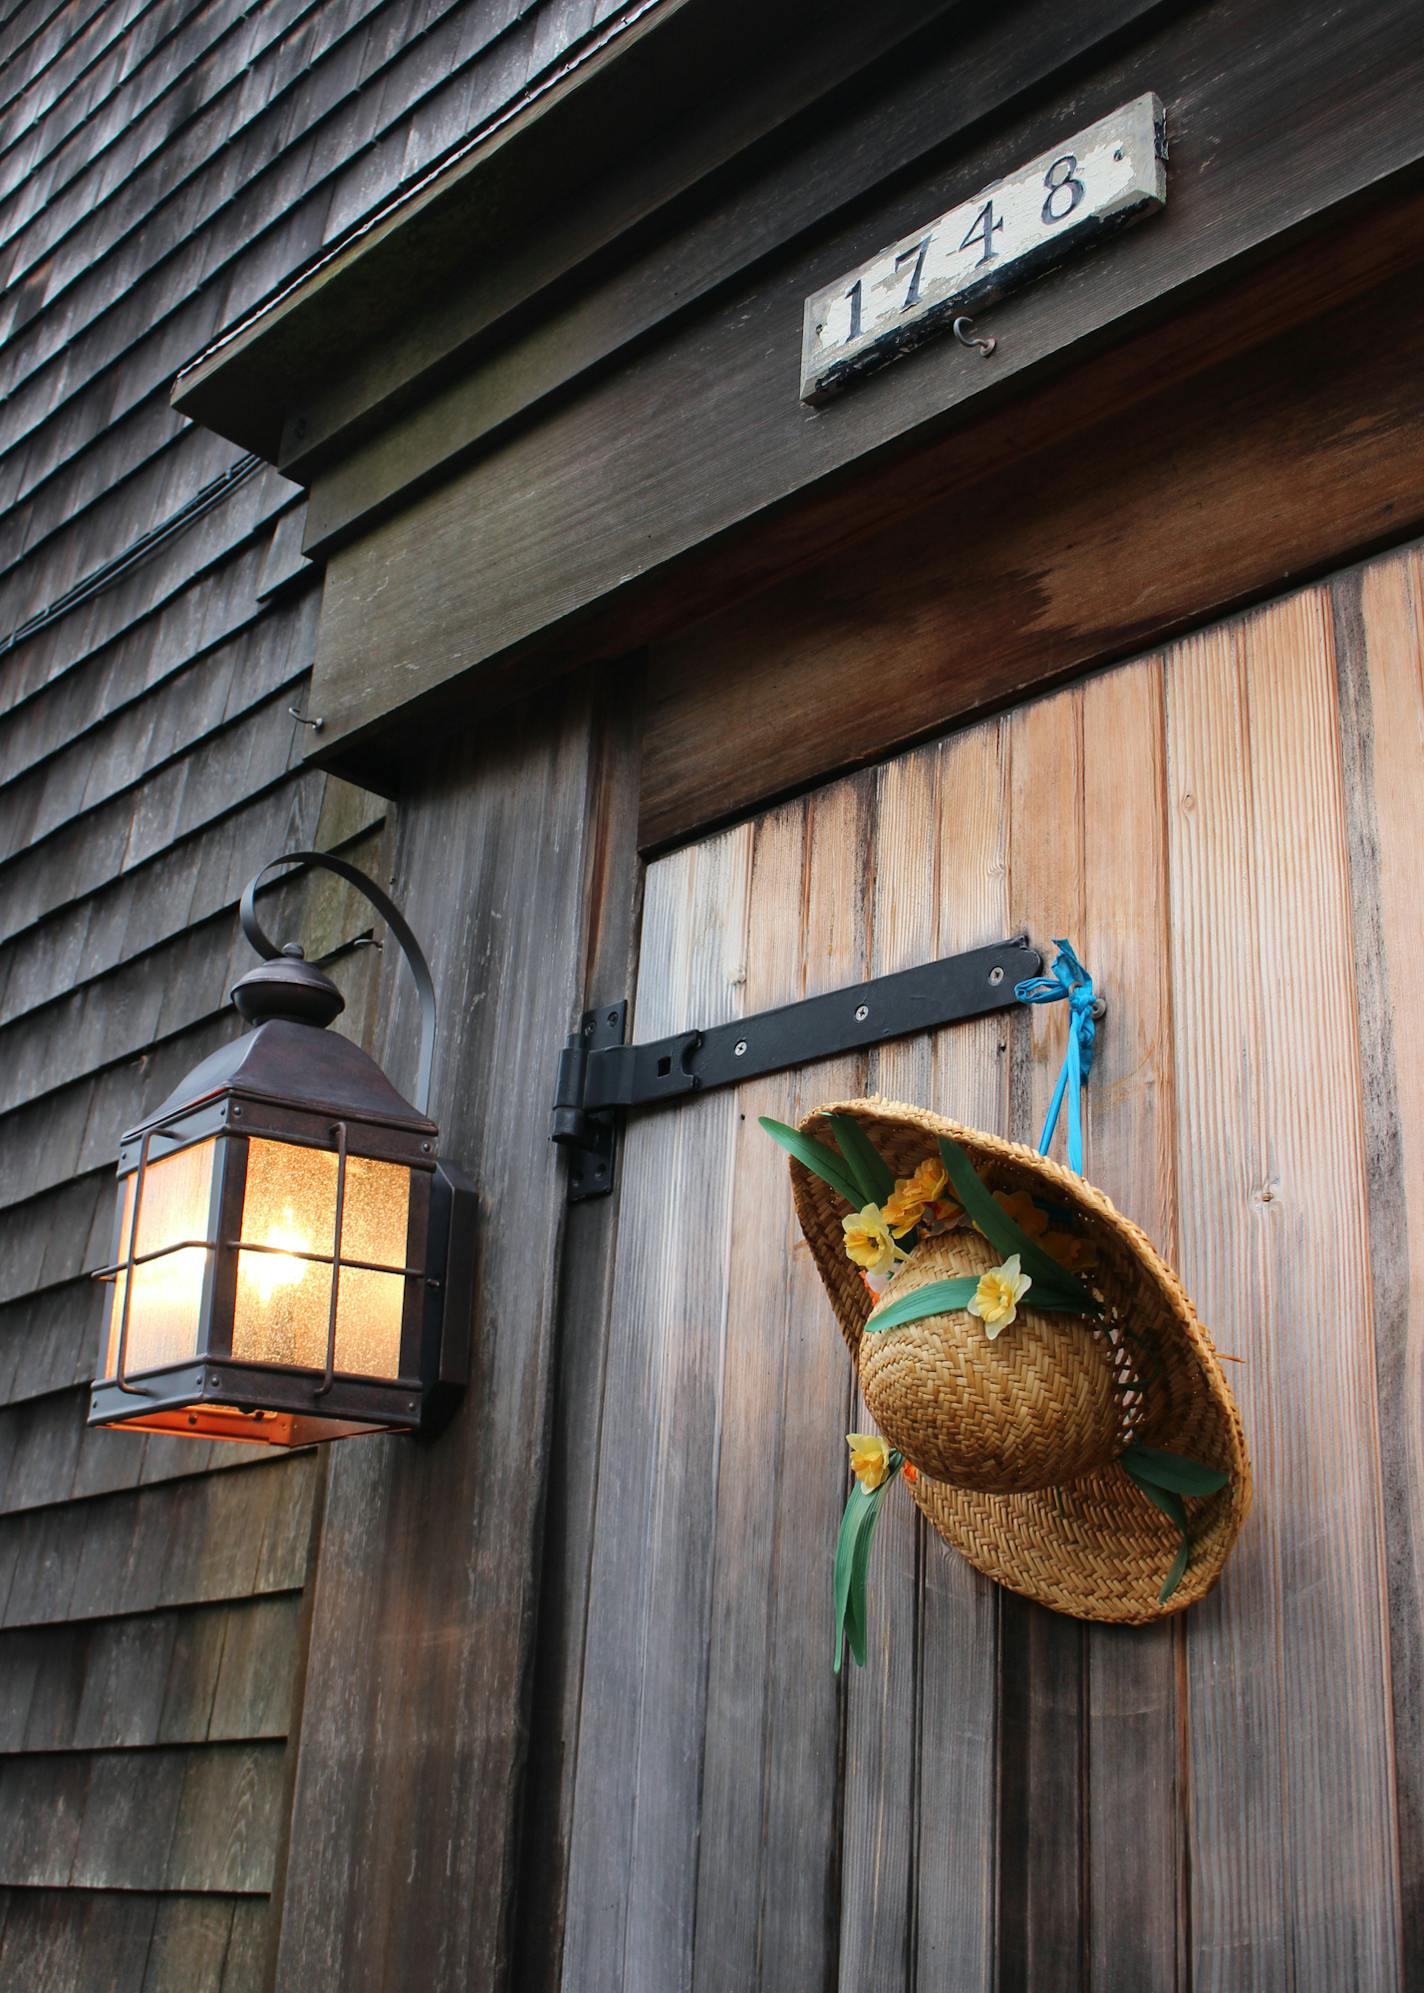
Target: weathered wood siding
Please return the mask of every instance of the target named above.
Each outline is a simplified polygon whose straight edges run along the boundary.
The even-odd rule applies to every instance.
[[[172,413],[167,393],[178,366],[409,177],[419,173],[615,10],[591,0],[470,0],[412,8],[393,1],[21,0],[0,26],[0,1096],[0,1984],[68,1993],[101,1985],[233,1993],[267,1982],[277,1933],[270,1908],[288,1829],[314,1538],[327,1469],[323,1458],[85,1431],[100,1300],[85,1275],[109,1250],[116,1135],[235,1027],[225,991],[251,958],[235,928],[235,898],[246,877],[279,850],[316,844],[382,868],[384,804],[298,765],[320,580],[300,559],[299,493]],[[351,943],[371,918],[341,887],[280,888],[277,920],[319,951]],[[103,588],[78,589],[235,467],[233,480]],[[348,950],[336,969],[354,999],[345,1027],[369,1036],[377,963]]]
[[[1410,984],[1421,946],[1417,778],[1424,742],[1424,559],[1415,547],[856,775],[657,861],[648,873],[635,1035],[706,1026],[1014,932],[1073,936],[1110,1003],[1087,1099],[1089,1171],[1176,1263],[1233,1365],[1256,1472],[1256,1507],[1217,1591],[1187,1617],[1139,1631],[1080,1625],[991,1586],[926,1530],[908,1499],[888,1503],[872,1559],[870,1665],[831,1674],[830,1563],[847,1480],[842,1434],[861,1420],[843,1344],[792,1213],[783,1160],[755,1125],[852,1091],[885,1091],[1032,1141],[1063,1055],[1063,1018],[1053,1007],[978,1022],[682,1104],[633,1124],[626,1141],[605,1375],[585,1428],[601,1436],[586,1565],[564,1582],[587,1619],[572,1706],[565,1993],[881,1987],[1327,1993],[1421,1982],[1420,1229],[1411,1219],[1424,1126],[1424,1070]],[[865,632],[867,673],[898,669]]]

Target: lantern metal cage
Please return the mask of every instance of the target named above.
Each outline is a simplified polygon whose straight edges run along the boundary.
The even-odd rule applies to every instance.
[[[233,987],[233,1002],[254,1028],[197,1066],[148,1119],[120,1140],[115,1250],[96,1276],[110,1288],[88,1423],[288,1446],[383,1430],[430,1432],[445,1422],[466,1381],[474,1267],[473,1186],[438,1152],[438,1129],[426,1112],[436,1031],[433,983],[422,951],[394,905],[358,868],[325,854],[297,852],[272,860],[248,885],[241,900],[241,927],[264,961]],[[267,871],[282,864],[317,864],[356,885],[386,919],[414,974],[423,1016],[417,1105],[405,1100],[365,1051],[327,1028],[345,1005],[336,985],[294,945],[278,950],[257,921],[254,892]]]

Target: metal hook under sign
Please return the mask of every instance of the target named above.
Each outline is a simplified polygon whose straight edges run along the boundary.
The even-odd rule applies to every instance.
[[[985,360],[994,352],[997,342],[994,337],[975,334],[972,320],[965,316],[957,316],[952,323],[952,332],[956,339],[966,347],[978,349]]]

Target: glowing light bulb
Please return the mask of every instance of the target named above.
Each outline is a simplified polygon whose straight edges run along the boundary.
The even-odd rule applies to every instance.
[[[309,1262],[291,1255],[314,1250],[310,1236],[300,1225],[292,1205],[283,1206],[278,1222],[268,1227],[259,1243],[270,1250],[244,1257],[243,1278],[263,1305],[269,1304],[280,1290],[298,1284],[305,1277]]]

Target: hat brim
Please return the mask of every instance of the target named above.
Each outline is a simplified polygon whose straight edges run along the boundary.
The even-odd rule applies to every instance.
[[[993,1189],[1024,1190],[1061,1209],[1097,1249],[1098,1263],[1091,1277],[1126,1335],[1140,1347],[1150,1379],[1134,1439],[1223,1471],[1230,1479],[1215,1495],[1187,1501],[1192,1546],[1186,1571],[1165,1605],[1159,1595],[1180,1543],[1180,1533],[1116,1464],[1045,1490],[1004,1496],[955,1488],[920,1475],[910,1487],[914,1500],[938,1533],[988,1577],[1048,1607],[1082,1619],[1141,1624],[1184,1610],[1211,1590],[1250,1508],[1252,1478],[1240,1417],[1212,1342],[1175,1275],[1143,1234],[1094,1185],[1032,1149],[971,1129],[920,1108],[869,1097],[822,1107],[802,1120],[802,1132],[834,1147],[831,1114],[856,1120],[897,1177],[910,1175],[943,1135],[959,1143]],[[854,1361],[873,1301],[858,1271],[843,1250],[845,1201],[794,1158],[790,1166],[797,1213]]]

